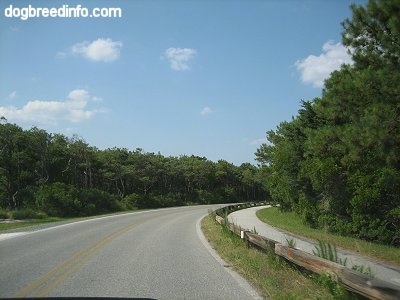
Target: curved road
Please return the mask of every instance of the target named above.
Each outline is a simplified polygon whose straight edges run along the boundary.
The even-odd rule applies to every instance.
[[[199,221],[210,209],[220,207],[215,205],[163,209],[103,217],[41,229],[36,231],[10,234],[0,234],[0,298],[9,297],[118,297],[164,299],[251,299],[260,298],[256,292],[242,279],[226,267],[211,254],[199,228]]]

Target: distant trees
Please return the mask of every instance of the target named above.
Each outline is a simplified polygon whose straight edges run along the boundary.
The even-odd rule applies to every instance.
[[[353,18],[344,22],[343,43],[351,48],[354,64],[342,66],[340,70],[333,72],[326,81],[321,98],[317,98],[310,102],[303,102],[297,116],[290,122],[282,122],[275,131],[268,131],[267,136],[269,143],[262,145],[256,152],[257,159],[268,170],[266,179],[268,188],[272,198],[279,202],[283,210],[293,210],[302,216],[303,220],[312,226],[325,228],[331,231],[389,244],[400,246],[400,34],[400,1],[370,1],[366,7],[352,5]]]
[[[152,207],[164,207],[196,203],[200,204],[263,200],[268,197],[259,175],[259,169],[251,164],[244,164],[239,167],[222,160],[213,162],[203,157],[193,156],[165,157],[160,154],[146,153],[139,149],[131,151],[123,148],[100,150],[87,144],[82,138],[75,136],[69,138],[59,134],[50,134],[43,130],[34,127],[29,130],[24,130],[2,118],[0,125],[0,207],[11,210],[30,209],[43,212],[52,216],[81,216],[125,209]]]

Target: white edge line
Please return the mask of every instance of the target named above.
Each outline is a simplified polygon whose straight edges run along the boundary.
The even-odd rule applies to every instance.
[[[137,211],[126,213],[111,215],[99,217],[92,217],[92,218],[79,221],[71,221],[70,223],[52,226],[52,227],[45,228],[32,231],[17,232],[9,233],[1,233],[0,231],[0,242],[9,239],[19,237],[30,234],[47,231],[55,229],[62,227],[70,226],[81,223],[93,221],[101,219],[112,218],[116,217],[129,215],[134,214],[139,214],[152,212],[163,209],[174,209],[175,207],[173,208],[164,208],[148,210],[141,211]]]
[[[246,290],[247,293],[250,294],[253,299],[258,299],[256,300],[264,299],[247,280],[242,277],[241,275],[234,271],[230,268],[224,268],[224,270],[230,274],[242,288]],[[206,239],[201,229],[201,224],[200,226],[201,221],[206,215],[206,214],[201,217],[198,220],[196,224],[196,228],[197,234],[204,246],[214,258],[217,262],[223,266],[228,265],[220,256],[210,245]]]

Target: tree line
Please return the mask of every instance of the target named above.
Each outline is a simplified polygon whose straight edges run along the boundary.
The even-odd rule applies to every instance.
[[[354,64],[350,65],[343,65],[340,70],[333,72],[325,82],[322,96],[311,101],[303,101],[297,115],[290,121],[282,122],[276,129],[267,132],[268,143],[263,144],[256,152],[257,159],[265,170],[267,188],[272,198],[279,203],[282,210],[297,212],[309,226],[322,228],[344,235],[350,235],[369,240],[400,246],[400,1],[371,1],[365,6],[352,5],[352,19],[345,20],[342,24],[344,28],[342,43],[349,47]]]
[[[61,134],[50,134],[36,127],[25,130],[15,124],[8,123],[3,117],[0,124],[0,207],[11,210],[29,209],[53,216],[72,216],[89,215],[124,209],[149,208],[194,204],[222,203],[266,199],[267,193],[263,184],[262,175],[257,167],[249,163],[236,166],[224,160],[213,162],[204,157],[192,156],[166,157],[160,154],[148,153],[139,148],[132,151],[124,148],[116,148],[101,150],[89,145],[81,138],[77,136],[69,138]]]

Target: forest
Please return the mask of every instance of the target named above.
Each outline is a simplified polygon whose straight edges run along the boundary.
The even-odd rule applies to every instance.
[[[353,19],[347,19],[343,23],[342,43],[349,48],[354,63],[350,65],[342,65],[341,69],[333,72],[325,82],[321,97],[308,101],[302,101],[298,114],[289,121],[282,122],[276,129],[267,132],[268,143],[263,144],[256,152],[257,159],[265,170],[267,189],[273,200],[278,202],[283,211],[294,211],[310,226],[320,228],[343,235],[350,235],[371,241],[400,246],[400,1],[369,1],[366,6],[351,5]]]
[[[0,206],[5,210],[26,210],[36,213],[60,217],[83,216],[122,210],[175,206],[193,204],[222,203],[265,199],[267,194],[264,188],[261,171],[253,165],[248,163],[236,166],[223,160],[213,162],[203,157],[194,156],[166,157],[160,154],[148,153],[138,148],[133,151],[119,148],[100,150],[87,144],[83,139],[77,136],[69,138],[61,134],[49,134],[44,130],[33,127],[26,131],[17,125],[8,123],[3,117],[0,124]]]
[[[213,162],[204,157],[182,155],[178,157],[166,157],[158,153],[147,153],[139,148],[132,150],[117,148],[101,150],[87,144],[84,139],[77,136],[69,138],[61,134],[51,134],[35,127],[25,130],[1,117],[0,124],[0,208],[4,211],[28,210],[37,216],[84,216],[122,210],[196,204],[241,202],[267,200],[279,203],[281,211],[294,211],[309,225],[339,234],[400,247],[400,0],[370,1],[365,6],[351,5],[352,17],[343,21],[342,44],[348,47],[353,63],[345,65],[332,73],[325,81],[321,96],[310,101],[302,101],[297,115],[290,120],[281,122],[276,129],[267,131],[267,142],[261,145],[255,154],[259,166],[248,163],[236,166],[224,160]]]

